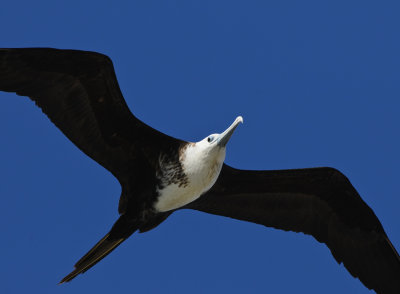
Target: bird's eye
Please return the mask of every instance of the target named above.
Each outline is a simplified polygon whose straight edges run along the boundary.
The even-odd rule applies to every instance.
[[[213,136],[209,136],[207,139],[207,140],[209,143],[213,141],[214,137]]]

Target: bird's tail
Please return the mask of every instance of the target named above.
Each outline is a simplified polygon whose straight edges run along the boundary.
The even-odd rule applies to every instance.
[[[128,220],[123,214],[115,223],[109,233],[104,236],[92,249],[88,252],[74,265],[75,269],[69,274],[62,279],[59,283],[60,284],[71,281],[73,279],[78,275],[85,272],[92,267],[110,253],[132,234],[138,229],[137,222]]]

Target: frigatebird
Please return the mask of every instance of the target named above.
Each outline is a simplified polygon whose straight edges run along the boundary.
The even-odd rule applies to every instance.
[[[220,134],[213,134],[196,143],[176,139],[160,132],[143,123],[131,113],[123,97],[118,84],[111,59],[100,53],[75,50],[63,50],[47,48],[20,48],[16,49],[0,49],[0,90],[27,96],[35,102],[57,127],[82,151],[109,171],[117,178],[122,188],[118,209],[120,216],[106,235],[75,264],[75,269],[59,282],[67,282],[89,269],[106,256],[136,231],[146,232],[156,227],[175,211],[181,209],[191,209],[251,222],[274,228],[308,234],[328,246],[337,262],[342,263],[354,277],[358,277],[365,286],[379,293],[400,293],[400,257],[373,211],[361,198],[348,179],[339,171],[330,167],[284,170],[255,171],[237,169],[224,164],[226,145],[237,126],[243,119],[239,116],[228,129]]]

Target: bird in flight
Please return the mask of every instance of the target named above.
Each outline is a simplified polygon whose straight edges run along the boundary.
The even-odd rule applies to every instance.
[[[122,188],[118,209],[120,216],[106,235],[76,263],[73,271],[62,279],[60,283],[69,282],[79,274],[84,273],[116,248],[134,232],[146,232],[156,227],[175,211],[181,209],[191,209],[251,222],[287,231],[301,232],[311,235],[318,241],[326,244],[337,262],[342,264],[368,288],[380,293],[400,293],[400,257],[371,208],[366,204],[346,177],[336,169],[327,167],[286,170],[273,170],[257,171],[237,169],[224,164],[226,146],[235,129],[244,120],[239,116],[223,133],[210,135],[198,142],[188,142],[171,137],[152,128],[141,121],[131,113],[121,93],[110,58],[100,53],[75,50],[63,50],[47,48],[20,48],[16,49],[0,49],[0,90],[28,97],[35,102],[56,126],[82,151],[109,171],[117,178]]]

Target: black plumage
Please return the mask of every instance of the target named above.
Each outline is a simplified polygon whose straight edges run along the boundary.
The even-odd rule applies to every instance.
[[[156,175],[160,173],[160,158],[173,163],[177,177],[169,180],[185,183],[185,175],[179,163],[179,156],[188,143],[168,136],[148,126],[136,118],[129,110],[120,91],[111,60],[106,56],[98,53],[73,50],[62,50],[43,48],[26,48],[22,49],[0,49],[0,90],[30,97],[65,135],[86,154],[111,172],[120,182],[122,189],[119,207],[120,217],[107,235],[76,263],[74,271],[61,281],[64,282],[87,270],[103,258],[137,230],[144,232],[154,228],[169,216],[173,211],[160,213],[154,210],[153,205],[157,198],[157,189],[169,183],[162,182]],[[379,293],[400,293],[400,258],[374,213],[362,199],[346,177],[337,170],[330,168],[320,168],[274,171],[252,171],[238,170],[224,165],[216,184],[197,200],[183,207],[252,222],[276,228],[309,234],[327,245],[338,262],[342,262],[352,275],[359,278],[367,287]]]
[[[252,171],[240,170],[224,165],[218,180],[210,191],[197,200],[186,206],[188,208],[256,223],[287,231],[302,232],[309,235],[328,246],[337,262],[342,263],[354,277],[358,277],[369,289],[373,289],[378,293],[400,293],[400,257],[387,236],[382,226],[373,211],[362,199],[346,177],[336,169],[330,168],[319,168],[265,171]]]

